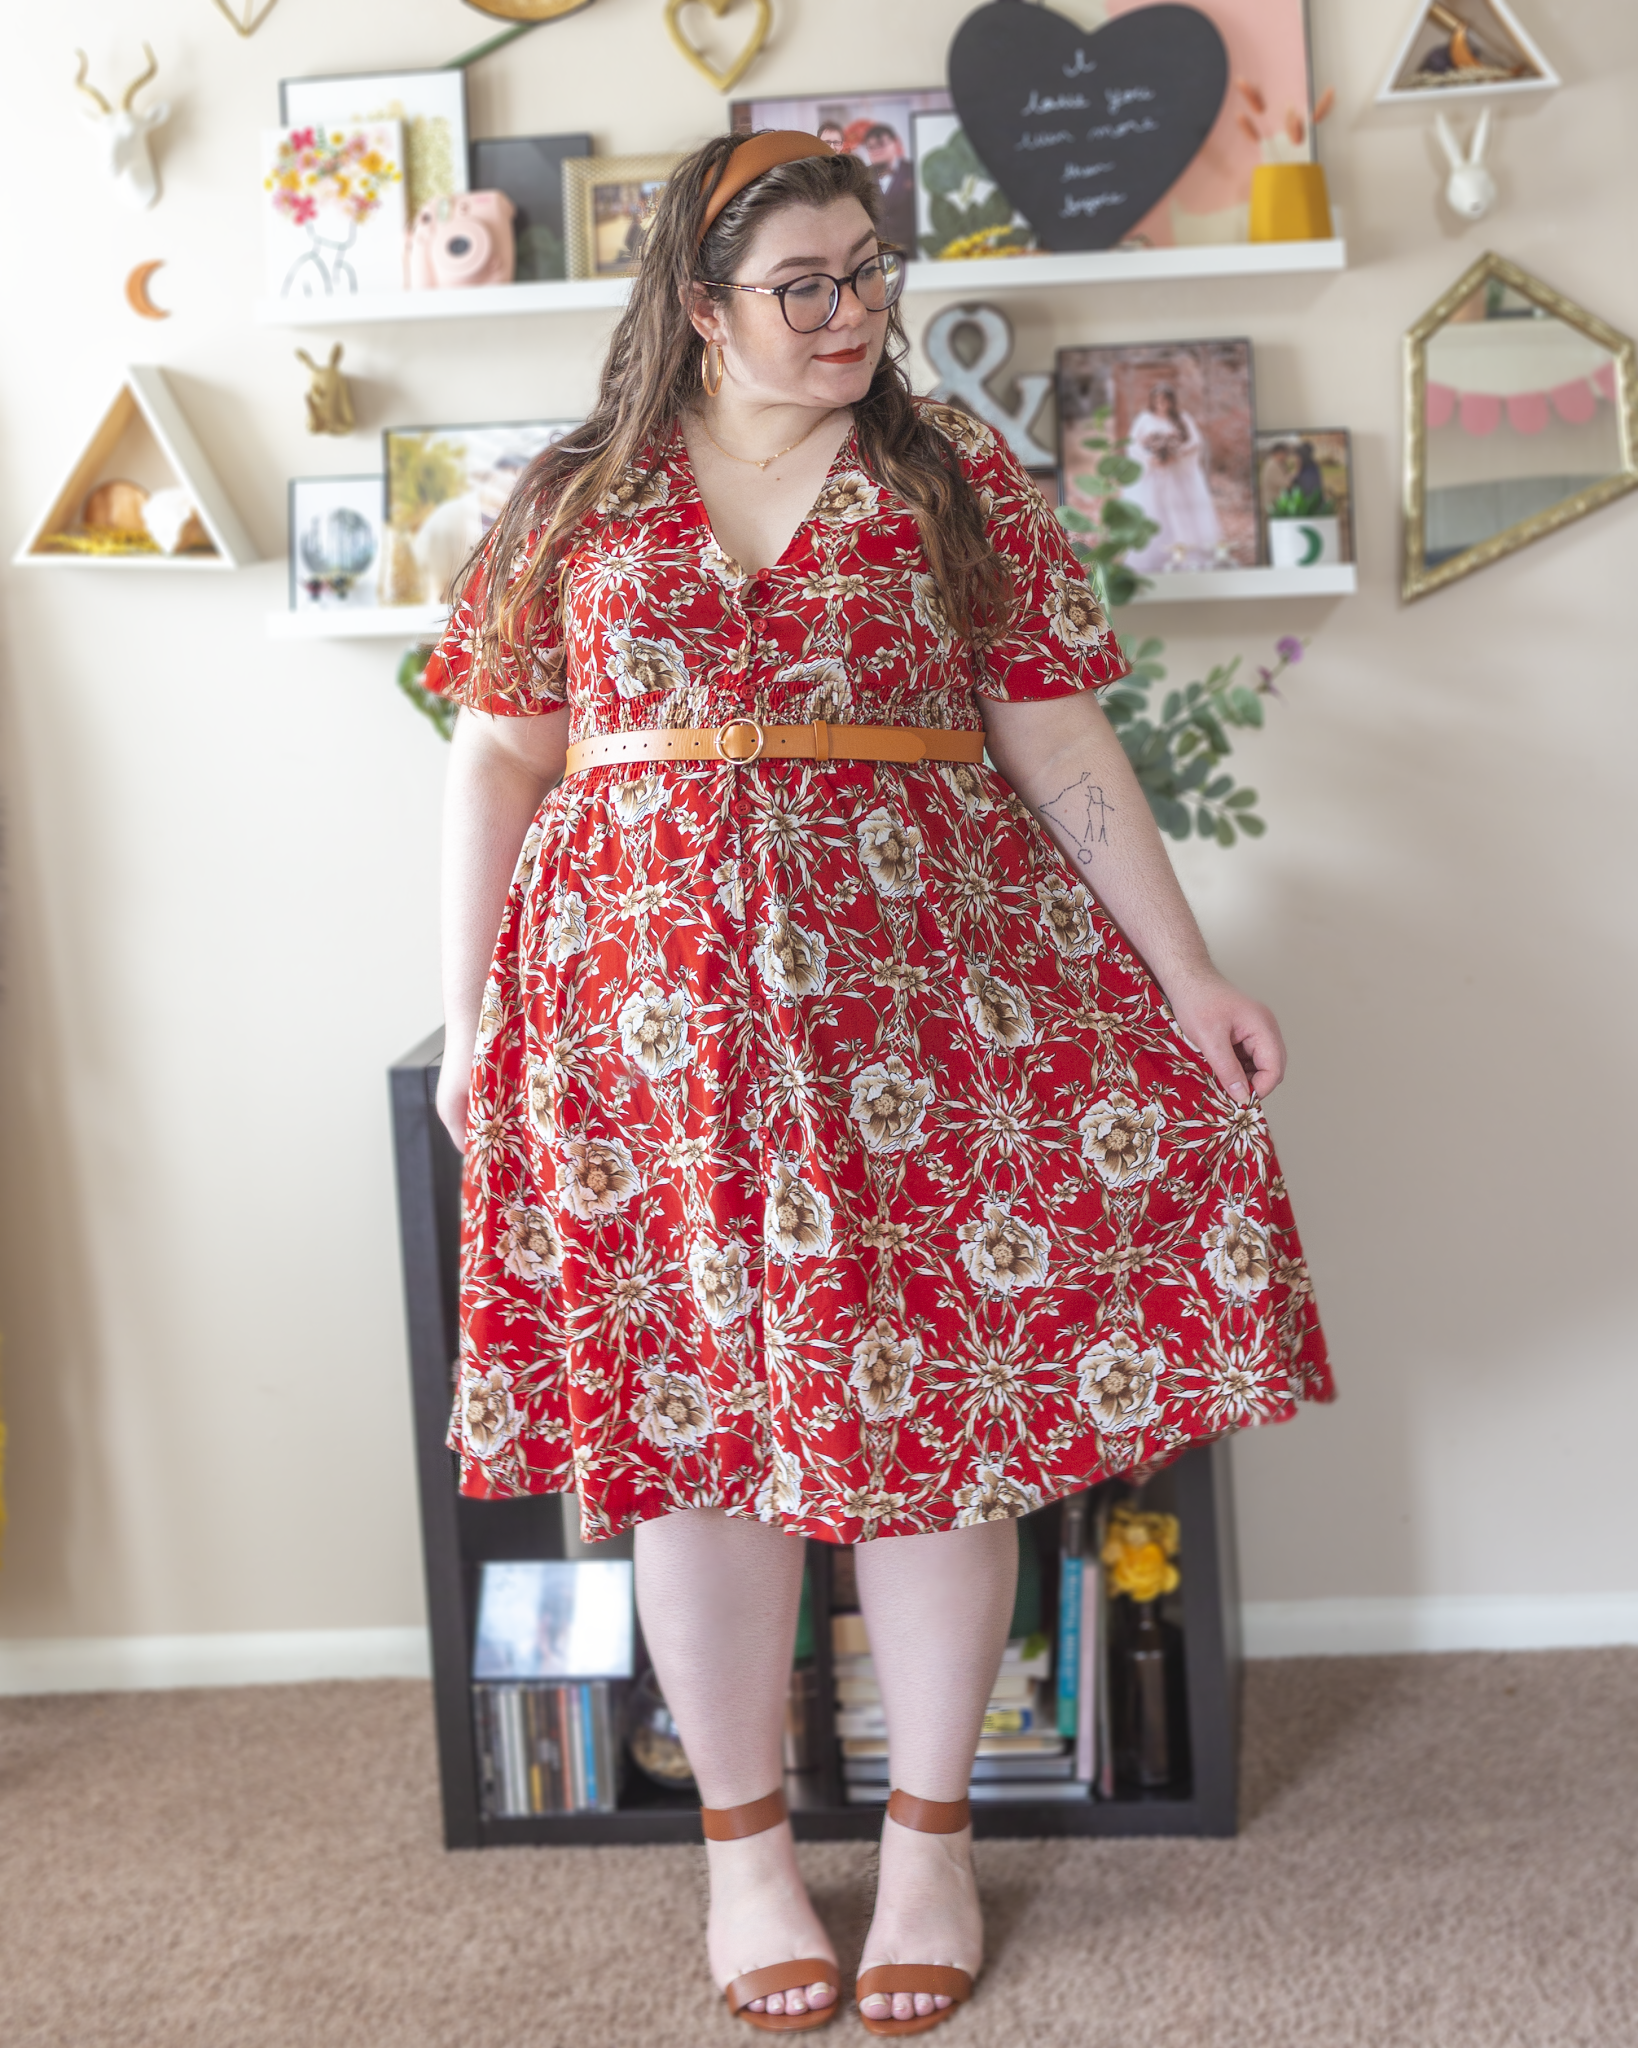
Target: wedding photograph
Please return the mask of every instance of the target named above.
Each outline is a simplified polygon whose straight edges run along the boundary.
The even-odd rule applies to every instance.
[[[1086,439],[1106,438],[1140,467],[1140,476],[1118,492],[1158,528],[1145,545],[1127,557],[1128,566],[1143,575],[1253,567],[1258,561],[1258,516],[1254,472],[1254,413],[1250,341],[1238,339],[1077,347],[1058,352],[1061,502],[1096,520],[1104,492],[1083,482],[1096,470],[1096,451],[1087,451]]]

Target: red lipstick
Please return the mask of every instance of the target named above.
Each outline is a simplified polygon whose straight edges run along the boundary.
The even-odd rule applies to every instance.
[[[865,360],[868,353],[868,344],[862,343],[851,349],[819,355],[814,358],[817,362],[840,364],[855,364]]]

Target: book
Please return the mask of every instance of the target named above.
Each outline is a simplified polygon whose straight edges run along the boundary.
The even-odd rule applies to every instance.
[[[1067,1752],[1064,1739],[1049,1731],[981,1737],[977,1747],[977,1756],[1045,1755],[1058,1756]],[[840,1744],[844,1760],[851,1758],[887,1757],[888,1743],[884,1737],[861,1738],[843,1738]]]
[[[984,1715],[981,1732],[988,1736],[1010,1735],[1056,1728],[1055,1707],[1046,1687],[1032,1683],[1029,1693],[1023,1698],[991,1698]],[[887,1736],[886,1713],[878,1698],[874,1703],[839,1706],[835,1716],[835,1732],[844,1737]]]
[[[1042,1632],[1029,1636],[1010,1639],[1005,1645],[998,1673],[1000,1685],[1009,1685],[1023,1679],[1046,1679],[1052,1674],[1052,1652],[1050,1636]],[[867,1645],[861,1653],[833,1653],[833,1671],[838,1682],[861,1680],[875,1684],[874,1664]],[[859,1617],[834,1617],[839,1620]]]
[[[627,1679],[633,1675],[634,1627],[633,1565],[630,1559],[486,1561],[482,1569],[471,1677],[479,1681],[582,1679]]]
[[[973,1782],[991,1780],[1066,1778],[1074,1776],[1074,1756],[1066,1750],[1062,1755],[987,1756],[975,1758],[971,1774]],[[844,1759],[843,1778],[850,1783],[889,1783],[890,1766],[887,1757]]]
[[[836,1659],[852,1656],[869,1656],[869,1643],[862,1613],[833,1613],[831,1620],[832,1650]]]
[[[1036,1682],[1020,1669],[1000,1670],[992,1686],[989,1707],[993,1709],[1008,1705],[1030,1703],[1036,1696]],[[838,1706],[848,1707],[880,1704],[881,1696],[879,1685],[873,1676],[840,1675],[836,1680],[835,1693]]]
[[[1097,1699],[1099,1670],[1105,1658],[1103,1615],[1103,1569],[1096,1545],[1082,1563],[1079,1639],[1078,1717],[1075,1739],[1076,1778],[1090,1787],[1098,1773],[1098,1730]]]
[[[1100,1798],[1111,1799],[1116,1795],[1112,1725],[1108,1587],[1101,1563],[1101,1553],[1108,1534],[1111,1503],[1107,1495],[1100,1504],[1094,1522],[1093,1547],[1099,1558],[1100,1597],[1099,1614],[1103,1641],[1101,1653],[1096,1660],[1093,1705],[1096,1727],[1096,1762],[1095,1789]]]
[[[1089,1787],[1076,1781],[1059,1778],[1036,1781],[976,1781],[969,1785],[969,1797],[975,1803],[1022,1800],[1085,1800],[1090,1796]],[[862,1805],[883,1805],[888,1795],[887,1785],[847,1782],[844,1787],[846,1803]]]
[[[1058,1614],[1056,1728],[1062,1736],[1073,1739],[1077,1734],[1079,1713],[1080,1639],[1087,1503],[1086,1493],[1070,1494],[1064,1501],[1061,1527]]]

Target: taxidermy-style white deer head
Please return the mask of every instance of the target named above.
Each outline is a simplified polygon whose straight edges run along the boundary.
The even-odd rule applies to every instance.
[[[88,81],[89,59],[84,51],[78,51],[79,70],[74,84],[92,103],[86,114],[103,138],[109,171],[124,203],[139,209],[151,208],[160,196],[159,179],[150,154],[149,137],[168,117],[169,107],[163,102],[137,113],[131,105],[137,92],[157,75],[158,65],[150,46],[143,45],[148,67],[127,86],[118,110]]]
[[[1497,184],[1483,162],[1490,136],[1491,114],[1487,107],[1480,114],[1468,148],[1464,151],[1450,122],[1442,111],[1436,115],[1436,129],[1451,168],[1444,195],[1453,211],[1466,220],[1477,221],[1487,214],[1497,198]]]

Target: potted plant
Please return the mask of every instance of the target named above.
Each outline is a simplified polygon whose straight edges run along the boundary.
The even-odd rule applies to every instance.
[[[1279,568],[1305,568],[1341,562],[1340,519],[1335,505],[1321,488],[1315,488],[1300,475],[1273,500],[1266,521],[1269,565]]]

